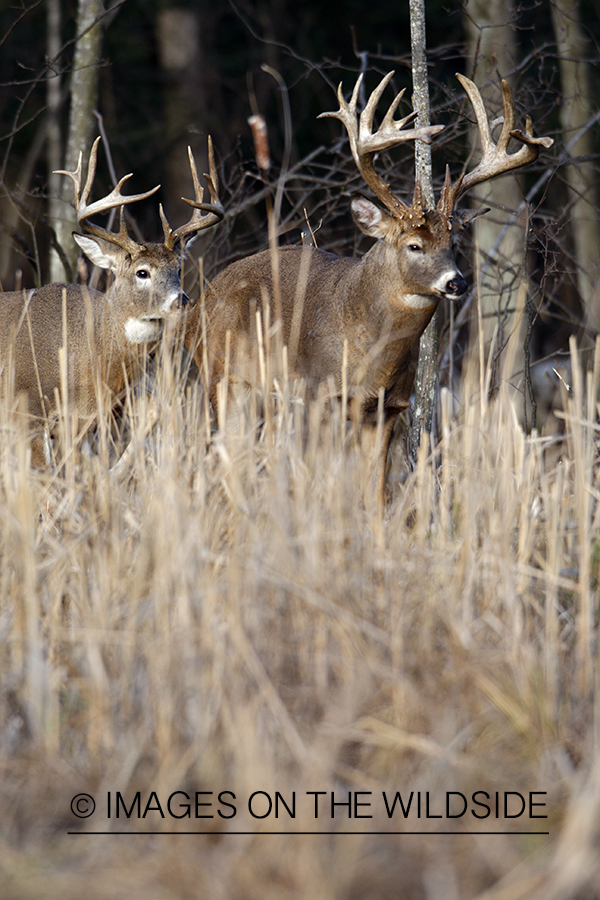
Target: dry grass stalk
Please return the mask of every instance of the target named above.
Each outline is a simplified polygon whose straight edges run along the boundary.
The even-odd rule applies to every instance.
[[[98,452],[79,454],[65,413],[66,463],[51,476],[29,471],[23,422],[2,402],[0,469],[0,706],[0,893],[3,898],[208,898],[485,897],[491,899],[592,897],[600,892],[598,747],[598,499],[595,410],[597,376],[574,384],[563,455],[549,466],[542,439],[523,434],[506,390],[490,402],[479,350],[463,385],[462,414],[454,418],[449,394],[441,397],[441,441],[423,443],[416,468],[401,487],[395,467],[389,475],[392,503],[381,527],[370,522],[359,503],[360,463],[356,440],[339,407],[324,396],[308,407],[300,385],[288,383],[285,364],[269,358],[269,323],[261,322],[263,395],[241,393],[208,443],[206,398],[193,383],[185,389],[169,360],[157,371],[155,393],[159,427],[147,437],[145,396],[128,398],[134,451],[126,478],[110,472],[115,449],[127,436],[100,431]],[[438,806],[446,791],[479,791],[545,791],[547,820],[389,819],[380,797],[427,790]],[[141,819],[106,818],[105,795],[165,799],[175,791],[213,791],[212,819],[162,818],[155,808]],[[297,818],[252,819],[242,802],[255,790],[298,797]],[[371,791],[370,818],[349,818],[343,806],[331,820],[327,798],[317,821],[311,791],[333,792],[339,801],[356,791]],[[74,830],[209,831],[213,836],[68,836]],[[70,798],[84,790],[98,798],[94,817],[78,821],[69,811]],[[216,797],[224,790],[236,793],[238,812],[233,820],[219,817]],[[329,839],[302,833],[314,830],[356,832]],[[382,830],[426,832],[382,836]]]

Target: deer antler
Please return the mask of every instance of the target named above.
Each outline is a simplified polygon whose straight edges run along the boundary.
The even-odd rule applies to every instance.
[[[405,125],[412,121],[416,116],[414,112],[400,120],[395,120],[394,115],[404,93],[404,89],[396,96],[377,131],[373,133],[372,129],[375,110],[385,88],[393,76],[395,71],[391,71],[382,80],[379,85],[372,93],[359,118],[357,116],[357,102],[363,76],[359,76],[349,104],[344,100],[341,83],[337,94],[340,105],[339,111],[321,113],[317,118],[328,117],[337,118],[344,124],[349,136],[351,151],[359,173],[378,198],[395,216],[403,218],[408,214],[410,207],[393,194],[389,186],[375,172],[373,162],[374,154],[408,140],[420,140],[430,144],[433,136],[440,132],[444,126],[426,126],[402,131]]]
[[[482,147],[482,158],[476,167],[469,173],[460,176],[454,184],[451,183],[448,169],[438,205],[439,212],[450,218],[458,201],[470,188],[491,178],[533,162],[538,156],[540,147],[549,148],[555,142],[549,137],[533,138],[531,117],[526,117],[525,133],[514,129],[515,109],[511,88],[505,80],[501,81],[504,117],[501,133],[495,144],[493,140],[487,114],[479,90],[471,80],[457,73],[457,77],[469,97],[476,119]],[[508,145],[511,137],[521,142],[522,146],[513,153],[508,153]]]
[[[159,189],[160,185],[147,192],[134,195],[121,195],[121,187],[130,178],[131,174],[123,176],[118,183],[107,196],[88,205],[88,201],[96,172],[97,158],[97,148],[101,138],[97,137],[92,147],[89,158],[87,179],[82,193],[81,189],[82,181],[82,154],[80,153],[77,167],[75,171],[58,170],[55,174],[69,175],[74,184],[77,219],[79,227],[86,232],[95,236],[103,238],[121,247],[130,253],[137,251],[140,245],[127,234],[122,213],[119,233],[112,232],[92,224],[88,220],[91,216],[121,206],[121,214],[123,206],[150,197]]]
[[[173,231],[168,222],[161,205],[159,209],[165,238],[165,246],[172,250],[176,243],[186,236],[197,232],[211,226],[224,218],[224,209],[218,197],[218,179],[211,136],[208,140],[209,174],[204,174],[211,197],[211,203],[203,203],[203,189],[200,185],[194,158],[191,150],[188,146],[188,153],[194,188],[195,196],[194,201],[182,197],[184,202],[193,207],[194,211],[188,223]],[[207,215],[202,215],[201,211],[205,211]]]

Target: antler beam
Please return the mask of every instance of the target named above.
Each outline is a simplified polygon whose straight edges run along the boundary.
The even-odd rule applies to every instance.
[[[195,200],[181,199],[195,209],[188,223],[173,231],[171,228],[164,213],[162,206],[160,206],[160,213],[165,239],[165,246],[171,250],[182,238],[211,226],[224,217],[224,209],[218,197],[218,179],[214,156],[212,140],[209,135],[208,140],[209,174],[204,174],[211,198],[211,204],[203,202],[203,189],[199,182],[196,165],[191,149],[187,147],[195,194]],[[202,215],[203,210],[207,215]]]
[[[467,94],[475,115],[482,147],[482,158],[476,167],[470,172],[461,176],[452,185],[447,175],[438,206],[443,215],[450,216],[458,201],[470,188],[491,178],[531,163],[537,158],[541,147],[548,149],[555,142],[549,137],[534,138],[531,117],[526,117],[525,132],[514,128],[515,116],[515,108],[511,88],[504,79],[501,83],[504,116],[501,133],[496,143],[494,143],[488,118],[480,92],[473,81],[458,73],[457,77]],[[512,153],[508,153],[508,145],[511,137],[522,143],[521,147]]]

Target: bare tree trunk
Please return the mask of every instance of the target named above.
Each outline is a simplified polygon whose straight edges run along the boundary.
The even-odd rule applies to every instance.
[[[522,280],[524,222],[514,222],[506,227],[522,200],[522,195],[514,174],[493,179],[478,186],[476,195],[472,201],[475,207],[489,206],[492,210],[473,223],[473,234],[479,257],[475,262],[475,268],[482,273],[479,301],[481,305],[484,342],[487,350],[497,326],[496,348],[503,347],[509,338],[517,343],[512,372],[503,372],[510,381],[518,385],[521,395],[515,398],[515,407],[520,415],[523,410],[522,392],[524,388],[522,374],[524,365],[522,318],[517,321],[515,315],[519,286]],[[500,78],[510,81],[510,74],[515,69],[516,49],[513,0],[466,0],[467,30],[472,71],[467,73],[477,83],[492,118],[502,114]],[[478,135],[474,127],[473,140]]]
[[[437,364],[438,334],[437,324],[438,318],[437,311],[421,338],[417,371],[415,379],[415,399],[412,424],[409,439],[409,452],[412,458],[416,457],[420,443],[422,430],[431,431],[434,405]],[[410,0],[411,45],[413,86],[413,107],[417,113],[416,123],[418,127],[430,125],[430,107],[426,50],[425,0]],[[433,190],[431,146],[417,139],[415,143],[415,175],[421,182],[426,207],[433,208],[435,204]]]
[[[577,268],[576,279],[579,294],[584,305],[586,325],[595,333],[600,332],[600,298],[599,265],[600,228],[597,217],[597,202],[594,165],[591,160],[592,148],[592,133],[586,129],[568,152],[573,161],[564,169],[569,193],[569,208],[574,249]],[[581,27],[578,0],[553,0],[551,4],[552,20],[557,46],[561,80],[561,94],[560,113],[564,144],[568,145],[575,134],[584,128],[592,115],[591,110],[589,48]]]
[[[94,110],[97,106],[98,86],[98,62],[102,44],[103,28],[100,17],[104,11],[101,0],[78,0],[77,25],[77,38],[70,89],[70,115],[64,169],[71,171],[76,169],[79,153],[83,153],[84,161],[88,158],[93,139],[94,125]],[[56,225],[57,238],[75,272],[78,251],[70,233],[76,229],[76,219],[72,204],[72,184],[70,179],[63,179],[61,190],[62,210]],[[56,269],[52,273],[52,280],[59,280],[65,277],[64,270],[60,275]]]
[[[161,10],[156,17],[156,33],[160,64],[165,76],[165,86],[163,100],[164,131],[163,135],[165,203],[167,218],[172,222],[182,213],[178,198],[191,195],[192,185],[186,147],[190,144],[200,167],[206,154],[206,141],[198,139],[205,125],[205,101],[202,82],[201,22],[198,10],[172,5]]]
[[[60,199],[61,185],[61,176],[53,173],[62,166],[61,130],[59,117],[61,101],[61,76],[49,74],[47,85],[48,124],[47,129],[47,147],[49,206],[48,212],[51,222],[58,222],[61,216],[63,206]],[[48,60],[57,59],[61,46],[61,0],[47,0],[47,38]],[[57,281],[64,277],[63,267],[53,248],[50,252],[50,281]]]

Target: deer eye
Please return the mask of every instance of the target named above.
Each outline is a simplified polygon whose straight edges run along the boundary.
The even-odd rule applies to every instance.
[[[142,280],[146,280],[150,278],[151,277],[150,272],[146,269],[141,268],[143,269],[139,269],[136,273],[136,277],[140,278]]]
[[[417,253],[422,252],[423,249],[421,245],[413,243],[408,245],[408,247],[409,251]]]

